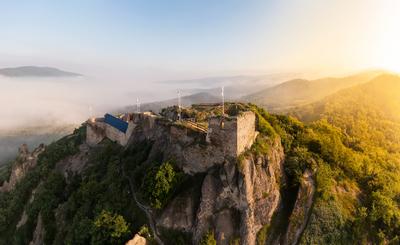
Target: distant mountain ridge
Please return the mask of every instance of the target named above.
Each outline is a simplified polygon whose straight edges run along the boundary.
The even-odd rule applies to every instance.
[[[330,77],[314,80],[298,79],[290,80],[270,88],[265,89],[255,93],[247,95],[240,99],[244,101],[253,103],[268,109],[269,110],[281,112],[293,108],[315,102],[342,89],[350,87],[358,84],[365,83],[385,72],[381,71],[368,71],[345,77],[337,78]]]
[[[20,66],[22,67],[1,68],[0,71],[0,75],[2,75],[8,77],[75,77],[82,76],[81,74],[65,71],[56,68],[50,67],[28,66]]]
[[[197,93],[186,96],[181,97],[181,102],[183,107],[189,106],[193,104],[206,103],[216,103],[221,101],[220,97],[218,97],[206,92],[199,92],[201,93]],[[163,108],[176,105],[178,104],[178,99],[176,98],[172,98],[174,99],[171,99],[142,104],[140,109],[142,110],[140,111],[151,111],[158,112]],[[121,112],[126,111],[136,111],[136,106],[128,106],[122,109],[121,108]]]

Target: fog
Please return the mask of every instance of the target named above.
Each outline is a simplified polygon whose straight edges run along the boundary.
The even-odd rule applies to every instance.
[[[129,105],[136,104],[137,97],[143,103],[175,98],[177,89],[181,89],[184,96],[201,90],[214,88],[222,85],[229,86],[244,84],[255,86],[260,86],[287,78],[287,74],[281,75],[282,79],[278,79],[276,74],[269,78],[264,76],[254,77],[249,76],[233,77],[218,77],[189,80],[142,82],[119,77],[98,78],[89,76],[62,78],[12,78],[0,76],[0,133],[21,128],[24,129],[39,126],[60,126],[68,124],[78,125],[90,116],[101,116],[106,112]]]
[[[181,90],[183,96],[199,92],[213,93],[218,96],[220,86],[228,86],[226,95],[229,99],[244,95],[265,86],[270,86],[297,76],[299,74],[269,74],[271,75],[214,77],[195,79],[158,80],[153,81],[145,80],[138,80],[128,77],[105,75],[100,78],[88,75],[80,77],[56,78],[46,78],[40,77],[20,78],[0,76],[0,166],[14,157],[19,146],[24,143],[28,144],[31,150],[40,143],[49,143],[69,133],[91,116],[102,116],[105,112],[120,111],[130,105],[135,105],[137,97],[143,103],[165,100],[175,98],[177,89]]]
[[[161,89],[156,93],[151,93],[152,89],[150,84],[143,84],[139,92],[137,83],[131,83],[124,81],[103,80],[91,77],[65,78],[9,78],[0,76],[0,132],[11,130],[18,128],[24,128],[47,125],[79,124],[89,117],[91,114],[96,115],[102,114],[106,111],[119,106],[136,103],[136,96],[142,96],[144,101],[150,101],[154,99],[168,97],[168,93],[161,93]]]
[[[12,78],[0,76],[0,166],[15,157],[18,147],[25,142],[31,150],[40,143],[49,143],[71,132],[74,127],[78,126],[90,116],[100,116],[107,112],[126,105],[136,103],[136,96],[142,95],[144,100],[150,101],[154,99],[168,97],[168,92],[163,97],[161,92],[151,93],[152,87],[149,83],[145,83],[140,86],[136,83],[121,79],[100,79],[88,76],[68,78]]]

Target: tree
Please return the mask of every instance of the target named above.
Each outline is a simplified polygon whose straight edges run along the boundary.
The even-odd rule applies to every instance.
[[[124,237],[129,234],[129,227],[123,216],[111,212],[104,209],[97,217],[94,222],[94,228],[92,240],[92,243],[97,244],[112,244],[121,243]]]
[[[145,191],[144,195],[148,200],[150,202],[151,206],[157,209],[161,209],[169,199],[176,188],[176,186],[180,183],[181,179],[181,173],[175,171],[173,166],[170,162],[166,162],[157,167],[153,168],[146,176],[144,181]]]

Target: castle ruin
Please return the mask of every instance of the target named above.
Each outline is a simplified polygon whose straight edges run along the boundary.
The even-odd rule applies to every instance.
[[[180,121],[165,123],[169,119],[148,112],[140,113],[129,113],[116,117],[106,114],[104,118],[98,118],[87,121],[87,142],[90,146],[94,146],[101,142],[105,137],[125,147],[132,138],[140,136],[147,139],[151,139],[157,136],[157,129],[162,128],[169,127],[168,131],[173,140],[178,142],[187,140],[190,131],[196,131],[196,136],[204,140],[206,144],[213,146],[216,151],[219,150],[225,156],[236,157],[251,147],[257,135],[255,127],[256,118],[254,113],[250,111],[245,111],[240,113],[236,116],[212,117],[208,118],[208,127],[205,128],[190,121],[185,122],[184,120]]]

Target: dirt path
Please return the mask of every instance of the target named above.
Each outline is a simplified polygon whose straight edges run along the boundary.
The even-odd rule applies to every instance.
[[[122,165],[121,169],[122,168],[123,177],[127,179],[130,187],[130,190],[135,201],[138,207],[145,213],[147,217],[149,222],[150,228],[152,230],[153,236],[155,240],[159,245],[163,245],[164,244],[160,238],[158,234],[157,228],[153,217],[151,208],[143,204],[138,201],[137,196],[135,191],[134,186],[131,180],[126,174],[124,167]]]

